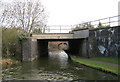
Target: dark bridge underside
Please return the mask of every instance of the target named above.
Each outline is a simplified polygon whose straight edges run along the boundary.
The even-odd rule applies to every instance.
[[[49,41],[47,42],[52,41],[69,41],[74,39],[37,39],[37,41]]]
[[[39,54],[41,54],[42,56],[45,55],[45,54],[42,53],[43,52],[45,53],[45,52],[48,53],[48,52],[45,51],[48,51],[48,43],[49,41],[68,41],[68,45],[69,45],[69,47],[68,50],[66,50],[67,53],[72,55],[72,54],[76,54],[76,55],[82,56],[83,54],[85,55],[88,56],[88,55],[86,55],[88,51],[87,51],[87,44],[86,44],[87,39],[45,39],[44,41],[43,39],[38,39],[37,41],[38,41],[38,45],[39,45],[38,47],[39,47],[39,51],[41,52]],[[42,53],[42,54],[41,54]]]

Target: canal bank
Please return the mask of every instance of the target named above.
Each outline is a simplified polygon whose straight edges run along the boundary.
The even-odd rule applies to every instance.
[[[2,64],[2,68],[7,67],[9,67],[14,64],[14,65],[20,63],[20,61],[14,59],[8,58],[5,59],[5,58],[1,60],[0,61],[1,66]]]
[[[83,65],[96,69],[104,72],[113,74],[114,75],[119,76],[120,74],[120,72],[118,70],[118,64],[116,63],[112,63],[103,61],[99,61],[85,58],[80,58],[73,56],[71,56],[71,59],[75,62],[77,62]]]

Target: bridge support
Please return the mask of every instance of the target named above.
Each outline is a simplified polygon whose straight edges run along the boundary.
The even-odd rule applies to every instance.
[[[31,61],[35,59],[36,57],[37,59],[38,49],[38,45],[36,44],[38,44],[36,39],[34,39],[28,38],[28,39],[23,41],[22,50],[23,61]]]
[[[73,55],[81,57],[89,57],[88,52],[88,44],[87,46],[88,42],[88,39],[87,38],[85,39],[78,39],[70,40],[69,43],[69,48],[66,52],[71,55]]]
[[[46,41],[40,41],[36,39],[32,38],[28,38],[27,40],[23,41],[23,43],[22,48],[23,46],[22,51],[23,55],[22,53],[23,61],[32,61],[39,57],[40,56],[47,56],[48,54],[48,42]]]

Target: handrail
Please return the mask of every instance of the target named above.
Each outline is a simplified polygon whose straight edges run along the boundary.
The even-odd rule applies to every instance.
[[[84,23],[76,24],[76,25],[49,25],[44,28],[42,28],[42,30],[44,29],[44,30],[47,30],[48,31],[48,33],[52,33],[53,32],[53,33],[56,33],[57,32],[57,33],[67,33],[76,27],[77,26],[82,28],[91,28],[91,26],[95,28],[98,28],[100,22],[102,25],[108,25],[112,27],[112,26],[118,26],[118,23],[120,21],[120,19],[118,19],[120,17],[120,15],[117,15],[118,16],[106,17],[106,18],[102,18],[103,19],[93,20],[93,21],[84,22]],[[113,20],[114,18],[117,18],[117,19]],[[114,23],[114,25],[111,24]],[[105,21],[105,20],[107,20]],[[88,24],[86,25],[86,24]],[[86,25],[86,27],[85,26]],[[50,32],[50,31],[52,31]],[[62,32],[62,31],[64,31]],[[104,22],[103,22],[104,21]],[[87,26],[88,25],[88,26]],[[58,32],[57,31],[58,31]],[[66,32],[67,31],[67,32]]]

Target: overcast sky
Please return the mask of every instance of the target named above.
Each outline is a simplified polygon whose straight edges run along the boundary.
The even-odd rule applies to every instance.
[[[46,9],[47,13],[48,11],[49,18],[48,16],[48,21],[47,25],[73,25],[81,23],[81,22],[90,21],[103,18],[113,16],[118,15],[118,4],[119,0],[41,0]],[[8,2],[13,0],[3,0],[7,2]]]
[[[48,25],[70,25],[77,24],[82,22],[94,20],[108,17],[118,15],[118,4],[119,0],[42,0],[42,1],[48,12],[49,16],[48,21]]]

